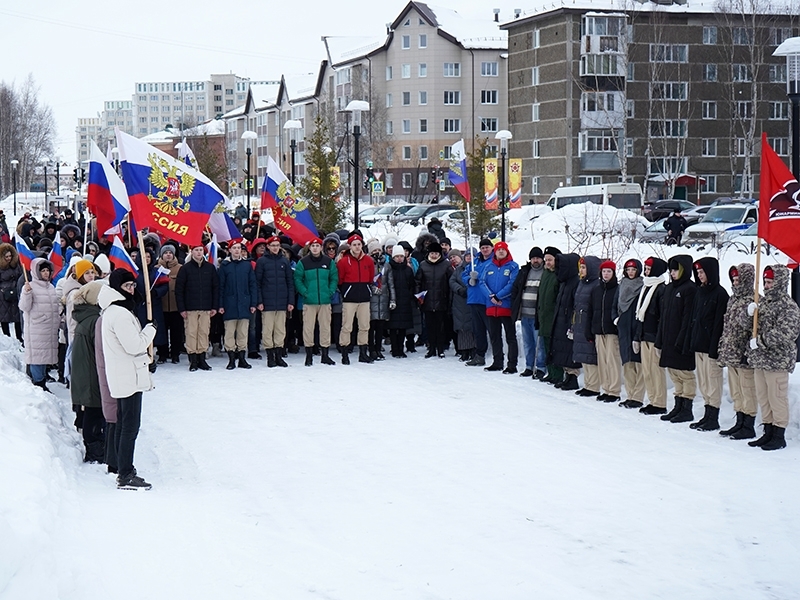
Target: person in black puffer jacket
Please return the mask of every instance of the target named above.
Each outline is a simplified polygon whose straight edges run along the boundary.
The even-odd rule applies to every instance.
[[[612,314],[617,324],[619,339],[621,361],[623,366],[623,376],[627,398],[621,405],[626,408],[639,408],[643,406],[645,387],[641,364],[640,353],[633,348],[633,343],[635,324],[636,301],[643,286],[642,271],[642,263],[636,259],[629,259],[624,263],[623,276],[617,288]]]
[[[616,277],[616,265],[613,261],[607,260],[600,264],[601,283],[593,290],[590,297],[590,327],[591,335],[589,339],[596,344],[601,386],[605,391],[596,398],[605,402],[615,402],[619,400],[621,391],[621,373],[622,367],[620,359],[618,331],[612,314],[615,304],[615,298],[618,285]]]
[[[645,259],[643,285],[635,306],[635,321],[632,345],[633,352],[640,352],[644,383],[650,403],[641,408],[640,412],[647,415],[666,414],[666,372],[659,364],[659,356],[655,344],[661,313],[661,305],[666,283],[664,275],[668,265],[664,260],[656,257]]]
[[[575,393],[583,397],[595,397],[600,395],[600,375],[597,360],[597,353],[595,343],[591,340],[591,320],[590,316],[592,291],[600,285],[599,267],[602,261],[598,257],[592,256],[587,256],[580,259],[579,263],[580,275],[580,282],[576,289],[574,300],[573,335],[573,360],[582,365],[584,376],[584,387]]]
[[[420,263],[416,276],[417,288],[418,292],[425,292],[422,308],[428,333],[428,351],[424,358],[436,356],[444,359],[444,352],[447,341],[445,334],[445,321],[450,301],[450,290],[449,281],[453,271],[451,264],[442,257],[442,248],[438,242],[432,242],[427,247],[428,252],[427,258]]]
[[[391,260],[387,272],[387,287],[389,291],[389,303],[390,315],[388,324],[392,356],[396,358],[406,358],[407,356],[403,349],[406,331],[414,328],[413,313],[414,305],[417,301],[414,296],[415,280],[413,272],[406,259],[405,251],[399,243],[393,247]]]
[[[175,297],[178,311],[184,319],[186,348],[190,361],[189,369],[193,371],[200,370],[212,370],[206,361],[205,354],[209,344],[210,321],[219,307],[219,281],[216,267],[205,260],[205,247],[201,244],[196,244],[191,250],[191,258],[178,270],[175,286]]]
[[[661,416],[662,420],[679,423],[693,420],[692,405],[696,390],[694,353],[688,350],[687,341],[690,334],[691,319],[697,287],[691,279],[693,259],[688,255],[675,255],[668,262],[671,282],[666,286],[663,297],[661,317],[655,344],[657,349],[661,351],[659,365],[666,368],[675,387],[675,405],[669,413]]]
[[[729,297],[719,280],[719,263],[714,257],[704,257],[697,260],[693,266],[695,279],[699,286],[694,303],[687,349],[695,353],[696,369],[699,390],[705,401],[705,415],[697,422],[690,425],[693,430],[710,431],[719,429],[718,417],[721,400],[723,381],[722,369],[718,364],[718,351],[724,323],[724,318]]]
[[[579,272],[578,268],[579,256],[573,253],[559,254],[556,258],[555,271],[559,285],[556,301],[555,312],[551,337],[551,348],[548,362],[563,369],[565,374],[563,381],[555,383],[556,387],[567,390],[578,390],[578,385],[577,377],[580,371],[580,363],[575,362],[573,358],[573,341],[568,334],[571,329],[574,310],[574,297],[579,281]]]
[[[290,262],[282,251],[280,238],[272,235],[267,241],[268,251],[256,261],[255,273],[258,297],[258,310],[262,311],[262,344],[265,349],[268,367],[287,367],[288,365],[283,359],[282,349],[285,341],[287,312],[291,313],[294,308],[295,296],[294,278]]]

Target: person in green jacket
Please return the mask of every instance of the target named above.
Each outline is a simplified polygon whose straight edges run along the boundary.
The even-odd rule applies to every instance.
[[[331,300],[338,287],[338,274],[336,263],[329,257],[322,253],[322,240],[313,237],[308,246],[309,253],[297,263],[294,273],[295,288],[303,300],[303,336],[306,355],[305,366],[312,366],[315,324],[319,323],[319,342],[323,364],[332,365],[337,364],[328,356],[331,337]]]
[[[552,339],[552,332],[556,309],[556,301],[559,289],[559,283],[555,271],[555,260],[557,255],[561,254],[560,250],[554,247],[546,247],[544,251],[544,268],[539,285],[537,303],[537,328],[544,344],[547,358],[547,374],[540,379],[546,382],[557,382],[562,381],[564,377],[562,369],[553,365],[550,358]]]

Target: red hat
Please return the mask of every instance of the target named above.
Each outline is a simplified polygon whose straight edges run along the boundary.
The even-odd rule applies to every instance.
[[[638,269],[639,265],[638,265],[636,260],[634,259],[630,259],[625,263],[624,268],[633,267]]]
[[[508,245],[507,243],[503,241],[498,241],[494,246],[494,250],[503,249],[507,252],[509,251]]]
[[[655,259],[654,257],[650,257],[646,259],[644,263],[646,267],[647,266],[652,267],[654,263]]]
[[[773,279],[774,281],[775,275],[774,270],[769,266],[767,266],[764,270],[763,275],[764,279]]]
[[[281,243],[281,241],[279,237],[275,235],[274,235],[267,238],[266,243],[268,245],[275,242]]]
[[[613,261],[609,260],[605,260],[607,261],[603,261],[600,265],[600,270],[607,269],[611,269],[612,271],[616,271],[616,265]]]
[[[322,241],[321,239],[317,237],[314,237],[310,240],[309,240],[307,244],[310,245],[314,244],[318,244],[322,245]]]
[[[739,276],[739,272],[737,267],[735,266],[731,266],[729,270],[729,277],[732,279]]]
[[[354,234],[350,236],[349,236],[347,240],[347,243],[353,245],[351,244],[355,241],[361,241],[363,244],[363,238],[358,234]]]
[[[258,245],[262,244],[266,245],[268,241],[262,238],[256,238],[250,243],[249,252],[253,253],[255,249]]]
[[[584,257],[580,257],[578,263],[580,265],[585,265],[586,263],[586,262]]]

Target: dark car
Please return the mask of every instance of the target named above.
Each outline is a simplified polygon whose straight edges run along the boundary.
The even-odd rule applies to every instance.
[[[643,212],[643,216],[650,221],[653,222],[671,215],[676,210],[683,212],[693,209],[697,206],[693,203],[685,200],[674,200],[664,200],[644,205]]]
[[[425,221],[426,217],[431,213],[443,210],[451,206],[450,205],[444,204],[420,204],[415,206],[403,214],[398,216],[389,217],[392,224],[404,223],[407,222],[414,226],[416,226]],[[455,209],[458,207],[452,207]]]

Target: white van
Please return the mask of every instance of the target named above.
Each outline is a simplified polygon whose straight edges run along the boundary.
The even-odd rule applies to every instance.
[[[557,188],[551,196],[547,204],[551,209],[556,210],[568,205],[589,202],[602,205],[609,205],[619,209],[627,209],[641,215],[643,204],[643,197],[641,185],[633,183],[609,183],[595,185],[564,187]]]

